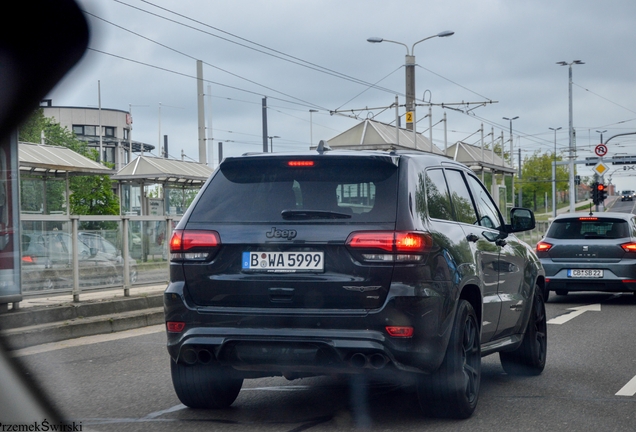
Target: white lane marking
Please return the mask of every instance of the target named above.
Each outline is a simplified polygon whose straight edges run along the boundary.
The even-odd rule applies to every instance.
[[[547,321],[548,324],[555,324],[559,325],[563,324],[580,315],[588,311],[601,311],[601,304],[594,304],[590,305],[582,306],[567,309],[574,312],[567,313]]]
[[[182,410],[187,408],[184,404],[180,404],[164,410],[154,412],[147,415],[144,419],[153,419],[161,416],[165,414]]]
[[[9,353],[13,357],[20,357],[30,355],[43,353],[62,349],[92,344],[110,341],[145,335],[157,333],[165,331],[165,324],[150,326],[141,328],[106,334],[82,337],[63,341],[44,344],[16,350]]]
[[[635,395],[636,393],[636,376],[635,376],[622,388],[614,395],[619,396],[626,396],[630,397]]]

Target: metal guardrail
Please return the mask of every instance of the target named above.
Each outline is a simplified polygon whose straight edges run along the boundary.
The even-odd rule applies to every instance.
[[[516,234],[517,237],[528,244],[533,247],[542,239],[550,226],[551,222],[547,221],[537,221],[534,229],[530,231],[521,232]]]
[[[168,282],[169,261],[168,244],[174,227],[181,216],[81,216],[21,214],[21,247],[22,261],[21,270],[22,292],[23,296],[49,294],[71,294],[76,302],[82,292],[106,288],[121,287],[127,297],[131,286]]]
[[[23,296],[63,294],[72,294],[75,302],[83,292],[121,287],[127,297],[132,286],[167,282],[169,278],[169,259],[168,242],[180,216],[81,216],[21,214],[22,264],[21,268],[22,292]],[[551,222],[537,221],[534,230],[517,233],[517,237],[534,247],[547,231]]]

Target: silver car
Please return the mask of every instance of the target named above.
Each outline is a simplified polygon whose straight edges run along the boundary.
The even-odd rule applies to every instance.
[[[598,214],[577,213],[561,215],[554,220],[544,238],[536,246],[537,254],[546,272],[546,280],[544,297],[547,301],[549,291],[555,291],[557,295],[565,295],[572,291],[636,292],[636,215],[629,213],[608,213]]]

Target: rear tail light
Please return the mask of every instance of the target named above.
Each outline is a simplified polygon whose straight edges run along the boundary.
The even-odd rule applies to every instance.
[[[413,327],[409,326],[386,326],[385,328],[387,332],[391,337],[410,338],[413,336]]]
[[[23,256],[22,258],[22,262],[27,263],[34,263],[36,262],[36,258],[31,256]]]
[[[167,322],[166,323],[167,331],[173,333],[178,333],[182,332],[185,327],[185,322],[177,322],[169,321]]]
[[[536,247],[536,251],[539,252],[545,252],[549,251],[552,247],[553,245],[549,243],[541,241],[537,243]]]
[[[175,230],[170,241],[171,260],[204,261],[212,258],[212,252],[216,250],[221,244],[219,234],[215,231],[191,230]]]
[[[630,242],[622,244],[621,245],[621,246],[625,252],[636,252],[636,242]]]
[[[354,232],[350,234],[346,242],[347,246],[353,249],[360,250],[363,258],[368,261],[386,261],[415,262],[423,260],[423,255],[431,250],[432,243],[432,239],[429,233],[423,232],[406,232],[384,231],[370,231],[366,232]]]

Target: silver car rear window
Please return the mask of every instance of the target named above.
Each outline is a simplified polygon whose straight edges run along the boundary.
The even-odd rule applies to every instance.
[[[626,221],[619,219],[588,217],[581,218],[563,219],[555,220],[551,225],[546,237],[558,239],[591,239],[595,238],[604,239],[616,239],[630,236],[628,224]]]

